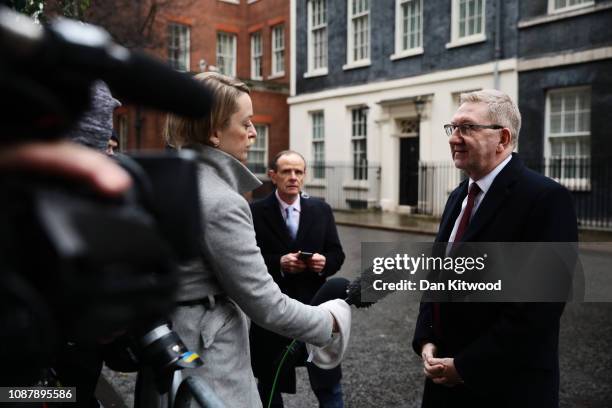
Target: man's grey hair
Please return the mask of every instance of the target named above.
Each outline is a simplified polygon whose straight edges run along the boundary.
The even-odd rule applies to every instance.
[[[306,161],[302,154],[296,151],[292,150],[283,150],[276,154],[269,164],[269,169],[274,171],[276,172],[278,168],[278,160],[283,156],[294,154],[298,156],[302,159],[304,163],[304,167],[306,167]]]
[[[517,106],[507,94],[498,90],[492,89],[483,90],[460,94],[460,104],[467,103],[484,103],[488,105],[489,117],[493,124],[497,124],[509,128],[511,135],[511,140],[513,147],[517,146],[519,134],[521,126],[521,115]]]

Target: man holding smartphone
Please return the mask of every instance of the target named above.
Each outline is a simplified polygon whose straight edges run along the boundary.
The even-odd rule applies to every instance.
[[[251,205],[257,241],[270,273],[283,292],[295,299],[308,304],[327,278],[339,270],[345,258],[339,239],[332,211],[327,203],[301,193],[306,170],[305,160],[299,153],[288,150],[281,152],[272,160],[268,174],[277,189],[266,198]],[[251,351],[253,372],[258,379],[258,385],[263,404],[267,406],[277,365],[290,340],[251,324]],[[330,370],[323,370],[307,362],[311,386],[319,402],[320,407],[343,407],[340,367]],[[293,366],[288,366],[283,369],[274,397],[272,407],[284,407],[280,392],[295,393],[295,371]]]

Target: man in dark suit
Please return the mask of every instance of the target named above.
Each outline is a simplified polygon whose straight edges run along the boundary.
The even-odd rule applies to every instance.
[[[421,303],[412,347],[422,358],[426,380],[422,407],[558,407],[559,377],[558,347],[559,323],[564,303],[435,303]],[[461,95],[461,104],[450,124],[445,126],[455,166],[469,175],[450,195],[445,208],[436,241],[441,242],[577,242],[577,222],[570,193],[558,183],[526,168],[518,155],[512,152],[516,145],[521,122],[519,110],[508,96],[496,90],[486,90]]]
[[[271,162],[269,176],[277,190],[264,199],[251,205],[256,238],[269,272],[284,293],[304,303],[308,304],[327,278],[339,270],[345,258],[339,239],[332,211],[329,205],[322,201],[300,194],[305,174],[305,160],[298,152],[282,151]],[[274,376],[280,357],[291,340],[277,335],[252,323],[250,335],[253,372],[258,379],[258,385],[263,404],[267,406]],[[311,386],[321,407],[343,407],[340,366],[331,370],[323,370],[307,362]],[[295,393],[295,368],[290,365],[283,370],[273,398],[273,407],[283,407],[281,392]],[[304,253],[313,254],[305,258]]]

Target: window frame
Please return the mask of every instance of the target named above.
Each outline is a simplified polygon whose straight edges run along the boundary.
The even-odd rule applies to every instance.
[[[325,114],[323,110],[310,112],[312,146],[312,169],[313,179],[319,180],[324,179],[326,175],[325,160]]]
[[[347,0],[347,45],[346,58],[347,62],[343,67],[344,70],[362,67],[371,65],[371,20],[370,16],[373,2],[370,0]],[[367,35],[365,39],[367,42],[367,46],[365,46],[365,50],[366,56],[359,59],[355,59],[354,52],[355,45],[354,40],[355,34],[353,24],[355,20],[364,18],[367,17]],[[368,7],[366,12],[362,11],[355,14],[352,13],[352,3],[355,1],[359,2],[363,1],[367,2]]]
[[[285,23],[281,23],[275,25],[271,27],[271,74],[268,78],[276,78],[281,77],[285,75],[285,48],[286,43],[285,28]],[[282,44],[279,48],[277,45],[279,33],[282,40]],[[277,65],[279,65],[279,57],[281,60],[282,70],[277,70]],[[277,56],[280,52],[281,57]]]
[[[592,108],[592,90],[590,86],[579,86],[575,87],[565,87],[549,89],[546,94],[545,109],[544,157],[545,161],[545,174],[571,190],[590,190],[590,168],[588,167],[585,176],[566,177],[564,173],[568,171],[567,162],[573,160],[578,161],[583,160],[587,163],[590,163],[592,156],[591,142],[592,130],[591,124]],[[551,97],[554,95],[575,93],[578,92],[586,92],[588,95],[588,118],[589,122],[588,131],[577,131],[568,133],[564,133],[563,125],[566,118],[565,98],[561,112],[561,132],[553,134],[551,130]],[[558,159],[553,156],[551,139],[561,141],[562,143],[562,151]],[[576,150],[572,156],[566,156],[564,152],[566,144],[564,143],[572,140],[573,138],[576,144],[575,146]],[[589,152],[587,154],[581,153],[581,138],[587,138]],[[560,160],[560,170],[561,174],[556,175],[552,164],[554,160]],[[576,119],[581,112],[584,113],[587,111],[578,109],[573,111]],[[574,172],[579,172],[581,167],[578,167]]]
[[[263,80],[263,40],[261,31],[257,31],[250,34],[251,50],[251,79],[256,80]],[[260,53],[256,54],[256,39],[258,39],[259,47],[259,52]],[[257,66],[259,69],[257,74]]]
[[[486,0],[452,0],[451,21],[451,41],[446,44],[446,48],[452,48],[486,41]],[[481,31],[477,33],[466,35],[460,37],[460,1],[472,2],[470,1],[481,2],[482,6],[481,13]],[[469,7],[466,4],[466,9]]]
[[[423,0],[396,0],[395,21],[395,48],[394,53],[391,57],[392,60],[423,54],[424,51],[423,46]],[[418,45],[408,48],[403,49],[404,31],[404,24],[403,5],[411,2],[418,3],[419,11],[419,17],[420,28],[418,41]]]
[[[189,25],[183,24],[173,21],[168,21],[167,34],[168,35],[167,42],[168,62],[171,67],[179,71],[188,72],[190,71],[190,36],[191,28]],[[178,45],[174,48],[174,39],[178,34]],[[176,52],[178,57],[174,58],[172,54]],[[184,30],[184,32],[180,32],[175,30]],[[185,65],[181,67],[181,63]],[[183,34],[185,38],[182,38]]]
[[[365,105],[350,107],[350,127],[351,131],[350,135],[353,175],[352,180],[357,181],[364,180],[368,180],[368,160],[367,156],[368,120],[368,113],[369,108]],[[363,120],[361,122],[359,117],[355,122],[355,112],[360,112]],[[361,127],[363,128],[363,134],[357,134],[355,130]],[[356,160],[359,154],[359,164]],[[360,147],[360,149],[356,149],[356,147]]]
[[[236,68],[237,46],[237,35],[234,33],[222,31],[217,31],[216,57],[216,64],[218,69],[220,73],[232,77],[236,77]],[[220,53],[220,37],[224,36],[231,39],[230,43],[232,47],[233,54],[229,57],[224,55],[225,54]],[[231,58],[231,68],[229,73],[225,72],[221,67],[220,60],[220,56],[225,61],[225,58]],[[225,67],[225,62],[224,62],[223,67]]]
[[[268,165],[268,161],[269,133],[269,124],[265,123],[256,123],[252,125],[256,128],[257,136],[254,143],[249,147],[247,154],[247,166],[252,173],[261,177],[267,174]],[[263,152],[263,163],[252,163],[249,159],[252,153],[256,152]],[[260,141],[263,140],[263,147],[257,145],[258,141]],[[260,165],[260,168],[255,167],[256,165]],[[263,127],[264,132],[260,132]],[[257,170],[261,169],[261,171]]]
[[[328,30],[327,32],[328,23],[327,0],[308,0],[307,20],[308,44],[307,50],[308,66],[305,77],[323,75],[327,75],[328,71],[329,54],[328,41]],[[321,32],[321,46],[325,50],[320,54],[324,54],[325,64],[318,67],[315,66],[317,55],[315,47],[315,31]],[[319,10],[323,10],[322,14],[324,15],[325,22],[316,26],[313,26],[314,14],[314,4],[315,2],[319,4],[323,3],[324,6],[319,8]]]
[[[548,14],[555,14],[562,13],[579,9],[596,5],[594,0],[587,0],[579,4],[566,6],[560,8],[556,8],[555,5],[556,0],[548,0]],[[565,0],[567,4],[570,0]]]

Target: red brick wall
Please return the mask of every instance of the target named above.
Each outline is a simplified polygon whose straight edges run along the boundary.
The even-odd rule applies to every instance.
[[[289,10],[290,2],[286,0],[259,0],[250,4],[243,0],[238,5],[216,0],[197,0],[190,7],[165,10],[156,20],[155,29],[166,33],[168,21],[190,25],[190,43],[191,47],[190,68],[192,72],[200,72],[199,63],[202,58],[209,65],[216,65],[216,38],[218,30],[237,34],[237,59],[236,64],[237,76],[242,79],[250,79],[250,32],[261,30],[263,51],[262,59],[264,80],[252,94],[255,118],[266,119],[264,123],[269,124],[269,156],[288,147],[289,116],[286,101],[288,95],[284,92],[265,91],[266,82],[288,87],[290,75],[290,43]],[[163,148],[164,144],[162,138],[164,115],[143,110],[139,144],[136,135],[136,110],[132,107],[125,107],[123,111],[129,111],[129,140],[127,144],[130,149],[146,148],[151,149]],[[281,23],[285,26],[285,73],[283,77],[267,80],[271,73],[271,27]],[[167,57],[167,49],[161,49],[155,53],[164,61]]]
[[[283,94],[254,91],[251,93],[255,115],[252,121],[256,124],[264,124],[268,125],[268,161],[279,152],[288,148],[288,141],[289,125],[288,120],[284,119],[288,117],[289,111],[288,106],[286,102],[287,96]]]
[[[290,32],[289,28],[290,20],[290,0],[259,0],[248,5],[248,18],[247,23],[249,28],[254,29],[259,29],[262,34],[263,56],[263,74],[265,80],[271,73],[271,52],[272,46],[271,41],[272,31],[272,27],[278,24],[284,24],[285,40],[285,75],[280,78],[271,80],[271,82],[289,84],[290,62]],[[245,57],[250,64],[250,39]],[[249,70],[246,74],[250,74]]]

